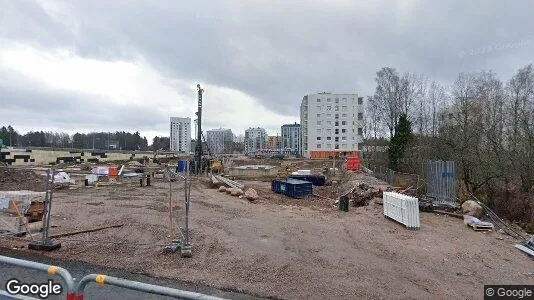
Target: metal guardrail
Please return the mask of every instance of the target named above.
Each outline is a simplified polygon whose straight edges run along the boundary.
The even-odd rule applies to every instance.
[[[67,296],[66,300],[75,300],[75,286],[74,281],[72,277],[69,272],[65,269],[57,266],[44,264],[36,262],[18,259],[5,256],[0,256],[0,262],[24,268],[32,269],[40,271],[46,271],[50,275],[54,276],[56,275],[61,277],[64,281],[66,285]]]
[[[66,300],[84,300],[84,290],[89,283],[94,282],[98,285],[103,285],[105,284],[124,288],[140,292],[182,299],[215,300],[224,299],[218,297],[161,286],[143,283],[114,277],[100,274],[90,274],[85,276],[76,284],[69,272],[65,269],[57,266],[44,264],[36,262],[18,259],[5,256],[0,256],[0,263],[3,263],[19,267],[42,271],[46,271],[50,275],[59,276],[65,281],[67,294]],[[12,295],[0,289],[0,299],[38,299],[21,295]]]
[[[220,300],[221,298],[206,295],[198,293],[180,290],[167,287],[160,286],[143,283],[99,274],[89,274],[82,278],[77,285],[76,294],[76,300],[84,300],[84,290],[88,283],[94,282],[99,285],[103,285],[105,284],[142,292],[158,295],[182,299],[214,300]]]

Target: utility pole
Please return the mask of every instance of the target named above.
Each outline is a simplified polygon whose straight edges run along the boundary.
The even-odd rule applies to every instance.
[[[196,114],[197,114],[197,141],[195,155],[196,169],[196,173],[199,174],[201,173],[201,169],[202,147],[202,133],[201,126],[202,104],[202,98],[203,90],[200,85],[201,84],[197,84],[198,98],[198,110]]]

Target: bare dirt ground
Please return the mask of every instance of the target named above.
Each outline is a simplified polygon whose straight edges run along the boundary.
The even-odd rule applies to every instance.
[[[62,239],[62,249],[44,254],[50,257],[83,261],[158,277],[163,277],[212,286],[222,290],[242,292],[256,296],[287,299],[309,299],[446,298],[483,299],[483,284],[534,284],[533,262],[513,247],[516,241],[497,232],[476,232],[465,226],[461,220],[452,217],[430,213],[421,213],[421,230],[410,230],[382,216],[382,206],[373,203],[363,207],[351,207],[348,213],[338,211],[330,200],[320,198],[294,199],[270,193],[270,183],[258,181],[244,182],[249,186],[257,189],[261,198],[252,203],[205,187],[199,183],[193,186],[190,217],[191,239],[193,246],[193,258],[182,258],[177,254],[162,254],[163,246],[170,241],[168,212],[169,184],[156,179],[152,187],[139,187],[137,182],[115,186],[55,191],[52,218],[52,234],[124,223],[123,227],[72,236]],[[174,208],[179,220],[183,220],[183,191],[180,183],[173,183]],[[4,238],[0,240],[0,245],[9,248],[23,247],[28,243]],[[376,183],[376,179],[360,174],[355,179]],[[183,225],[175,223],[173,236],[178,235],[176,228]]]

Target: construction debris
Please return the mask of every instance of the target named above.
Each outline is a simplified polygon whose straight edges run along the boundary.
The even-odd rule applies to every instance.
[[[86,233],[94,232],[103,230],[108,229],[115,228],[119,228],[125,225],[123,224],[117,224],[119,225],[115,225],[102,227],[92,229],[75,231],[71,232],[63,233],[61,234],[51,235],[50,238],[56,238],[69,236]]]
[[[465,224],[473,228],[473,230],[478,231],[486,231],[493,230],[495,226],[491,223],[482,221],[475,217],[468,215],[464,215],[464,224]]]

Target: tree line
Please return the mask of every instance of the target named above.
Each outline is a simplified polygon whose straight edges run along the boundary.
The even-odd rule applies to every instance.
[[[109,132],[76,133],[72,135],[65,133],[42,131],[31,131],[24,134],[20,134],[10,125],[0,127],[0,138],[5,146],[22,147],[40,147],[63,148],[90,149],[135,150],[143,151],[150,150],[169,150],[169,138],[155,136],[149,148],[147,137],[141,136],[139,132],[131,133],[123,131]]]
[[[479,196],[491,206],[513,220],[520,220],[534,225],[534,123],[534,70],[531,64],[515,71],[512,77],[503,82],[493,71],[483,71],[471,73],[460,73],[449,87],[430,80],[423,75],[408,73],[400,74],[395,68],[385,67],[376,73],[376,87],[374,95],[368,97],[366,105],[365,137],[372,150],[373,142],[385,137],[390,139],[388,163],[394,170],[422,174],[422,164],[428,160],[455,160],[459,182],[473,194]],[[376,163],[385,156],[374,153],[369,158]]]

